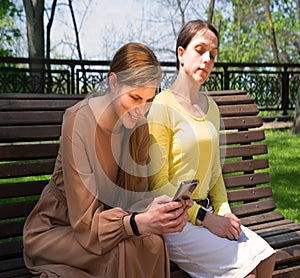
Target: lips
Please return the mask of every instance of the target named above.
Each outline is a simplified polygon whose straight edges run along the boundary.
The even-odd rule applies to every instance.
[[[208,72],[206,68],[199,68],[199,70],[201,70],[207,73]]]
[[[139,117],[135,116],[129,112],[128,111],[129,118],[133,121],[135,122],[138,121]]]

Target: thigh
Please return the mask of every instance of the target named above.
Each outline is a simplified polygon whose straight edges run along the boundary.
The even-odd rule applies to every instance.
[[[221,238],[213,234],[207,229],[201,226],[196,226],[188,222],[182,233],[164,234],[170,256],[170,259],[176,263],[193,277],[244,277],[253,269],[258,265],[260,261],[271,255],[274,251],[263,239],[249,229],[242,227],[243,232],[238,241],[229,240],[225,238]]]

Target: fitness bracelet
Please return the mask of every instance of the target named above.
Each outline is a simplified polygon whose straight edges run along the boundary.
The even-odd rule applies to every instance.
[[[202,207],[200,207],[197,214],[196,221],[196,225],[199,225],[199,227],[202,223],[206,215],[207,211]]]
[[[137,225],[135,221],[135,217],[138,213],[137,212],[133,212],[130,218],[130,225],[135,236],[139,236],[141,235],[138,229]]]

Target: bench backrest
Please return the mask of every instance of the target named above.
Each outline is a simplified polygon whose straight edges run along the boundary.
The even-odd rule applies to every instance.
[[[243,91],[217,91],[210,93],[218,105],[222,116],[221,121],[221,125],[224,129],[220,137],[221,147],[221,156],[224,161],[222,170],[228,194],[228,198],[233,212],[242,219],[242,223],[246,226],[256,225],[276,220],[283,219],[283,215],[279,212],[273,212],[276,207],[275,203],[272,197],[272,187],[269,185],[270,179],[268,171],[269,165],[267,155],[267,145],[262,141],[266,138],[262,127],[263,123],[261,118],[258,114],[259,110],[252,97]]]
[[[52,172],[58,148],[62,116],[66,108],[85,98],[81,95],[70,96],[64,95],[10,94],[0,94],[0,258],[15,258],[23,264],[20,258],[22,253],[22,230],[25,219],[37,201],[43,188],[47,183]],[[262,126],[262,119],[257,116],[258,110],[253,98],[242,91],[209,92],[218,104],[222,117],[222,125],[224,129],[220,138],[222,146],[221,156],[225,161],[223,165],[223,171],[228,192],[228,196],[233,212],[241,218],[244,225],[257,227],[275,219],[283,219],[281,212],[272,212],[276,208],[272,195],[272,191],[269,183],[269,173],[262,171],[268,168],[268,160],[265,156],[267,149],[266,145],[258,142],[264,140],[264,130],[258,128]],[[0,267],[7,267],[2,260]]]

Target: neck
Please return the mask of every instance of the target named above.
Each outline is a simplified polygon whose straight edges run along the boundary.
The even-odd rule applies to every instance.
[[[99,106],[98,110],[100,113],[98,116],[98,122],[102,129],[108,132],[113,133],[111,132],[118,133],[122,125],[120,121],[118,121],[118,118],[113,104],[113,100],[111,96],[111,94],[108,94],[101,97],[101,103],[97,104],[100,106],[101,104],[101,109]]]
[[[170,91],[171,90],[177,94],[181,95],[183,97],[192,101],[193,96],[195,95],[195,92],[199,92],[200,86],[200,85],[193,80],[193,79],[186,75],[181,73],[179,73],[178,76],[175,81],[170,87]]]

